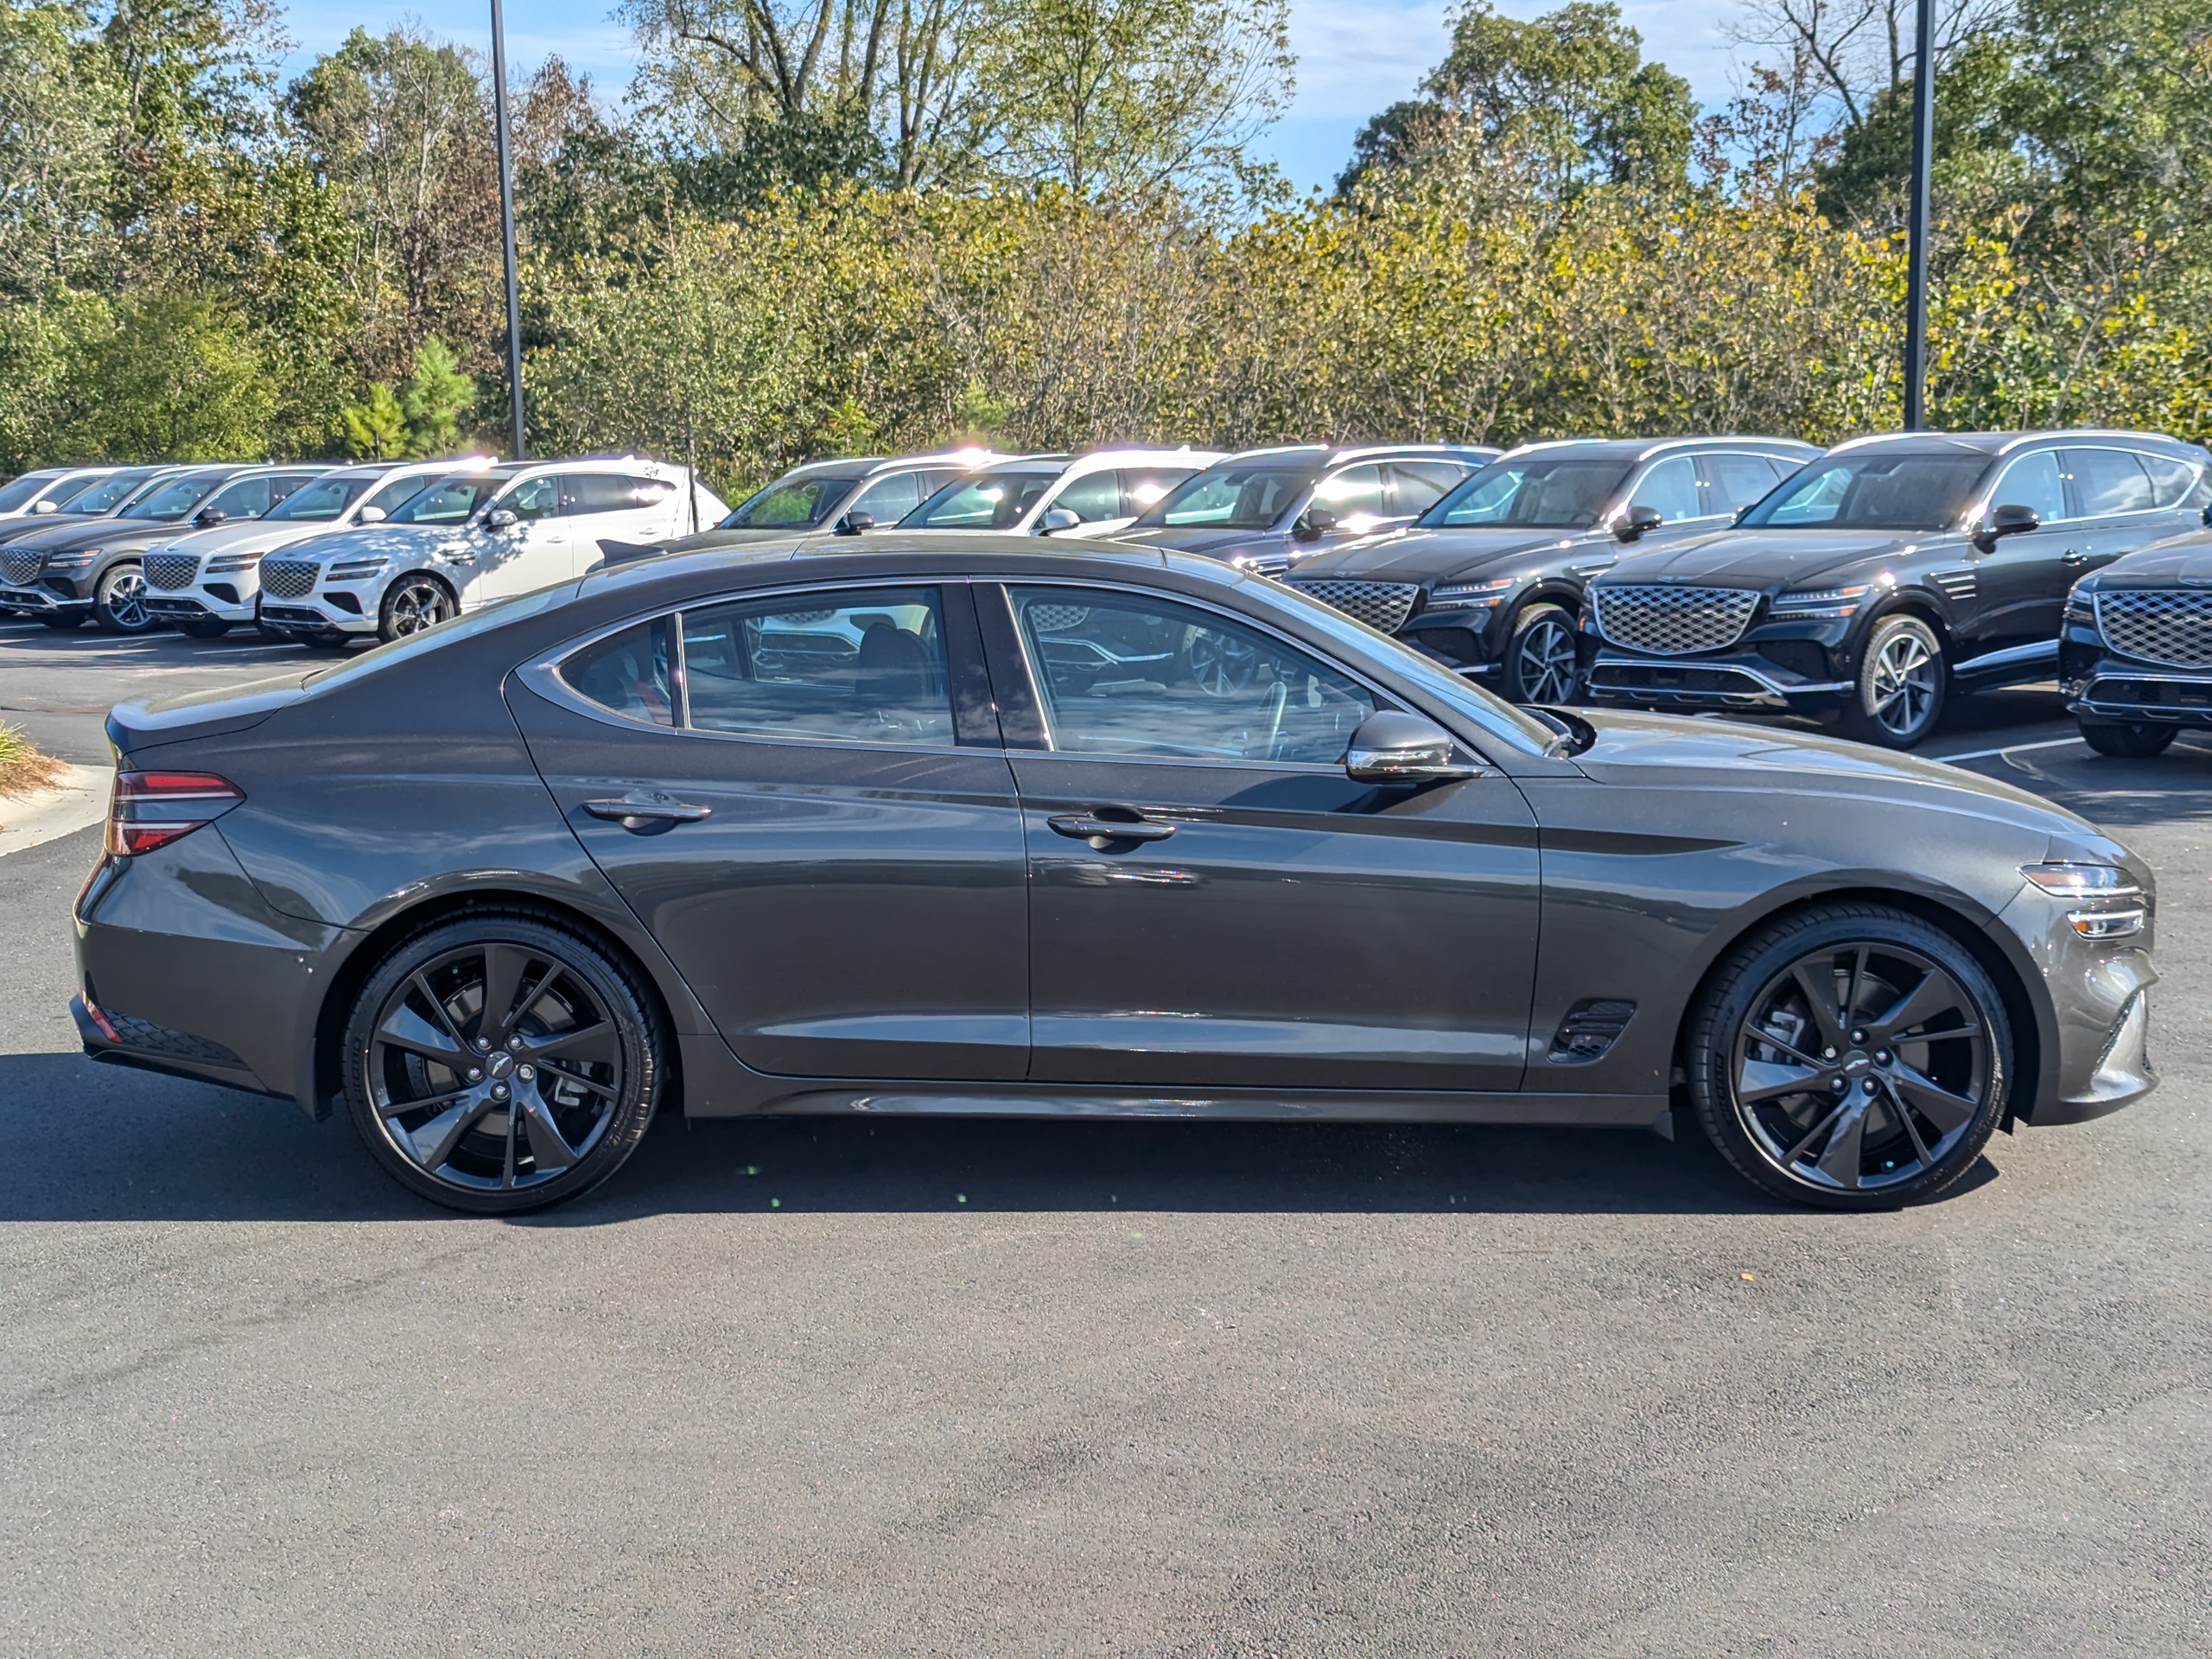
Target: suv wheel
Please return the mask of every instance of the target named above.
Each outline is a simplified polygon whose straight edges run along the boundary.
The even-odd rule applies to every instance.
[[[1738,1171],[1770,1193],[1818,1206],[1849,1210],[1886,1209],[1934,1196],[1959,1179],[1980,1154],[2003,1114],[2012,1039],[2003,1000],[1981,965],[1955,938],[1920,917],[1876,904],[1819,906],[1758,931],[1724,959],[1696,1004],[1686,1033],[1684,1064],[1692,1102],[1705,1132]]]
[[[1926,622],[1910,615],[1894,615],[1877,622],[1863,653],[1845,723],[1847,733],[1863,741],[1896,748],[1911,747],[1929,736],[1940,719],[1948,690],[1948,670],[1940,640]]]
[[[1515,621],[1513,631],[1502,658],[1505,691],[1511,702],[1526,704],[1562,704],[1572,701],[1577,691],[1577,643],[1573,620],[1563,608],[1548,602],[1527,606]]]
[[[117,634],[136,634],[148,632],[156,626],[156,620],[144,607],[146,588],[141,565],[134,561],[118,561],[99,579],[93,611],[94,624],[102,632]]]
[[[2163,753],[2173,741],[2179,730],[2175,726],[2142,722],[2109,722],[2080,719],[2079,725],[2082,739],[2097,753],[2116,758],[2149,758]]]
[[[407,1188],[447,1206],[486,1214],[514,1214],[578,1195],[613,1173],[637,1148],[658,1103],[671,1046],[649,990],[594,942],[550,917],[503,910],[467,914],[404,940],[385,957],[355,997],[344,1038],[343,1088],[356,1128],[378,1165]]]
[[[388,589],[380,609],[379,638],[386,642],[416,633],[453,617],[459,608],[451,590],[435,576],[416,573],[401,577]]]

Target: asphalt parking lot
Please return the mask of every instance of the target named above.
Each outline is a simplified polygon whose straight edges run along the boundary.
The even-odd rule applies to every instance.
[[[2059,799],[2133,843],[2159,870],[2158,1095],[2113,1119],[2007,1137],[1945,1202],[1893,1215],[1844,1217],[1765,1205],[1699,1141],[1624,1133],[1205,1123],[663,1122],[611,1185],[549,1216],[512,1224],[459,1218],[411,1199],[372,1169],[344,1123],[310,1124],[287,1105],[86,1063],[69,1023],[69,901],[96,854],[91,830],[0,860],[0,1649],[14,1652],[1282,1655],[2173,1654],[2212,1651],[2212,740],[2141,763],[2088,755],[2050,694],[2025,690],[1961,703],[1931,751]],[[0,626],[0,716],[75,761],[101,762],[100,715],[118,698],[242,682],[317,656],[243,635],[212,644]]]

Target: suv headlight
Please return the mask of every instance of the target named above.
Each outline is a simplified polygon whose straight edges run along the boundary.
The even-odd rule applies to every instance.
[[[2094,620],[2094,599],[2093,592],[2084,591],[2083,584],[2076,583],[2069,592],[2064,612],[2065,621],[2092,624]]]
[[[1872,589],[1871,583],[1853,586],[1786,593],[1775,601],[1770,615],[1773,620],[1847,617],[1854,613]]]
[[[1440,584],[1431,590],[1431,602],[1459,608],[1481,607],[1496,605],[1515,584],[1516,579],[1508,576],[1483,582]]]
[[[44,568],[50,572],[68,571],[86,569],[102,556],[102,549],[90,549],[48,556]]]
[[[212,575],[242,571],[257,567],[264,555],[259,552],[242,552],[218,556],[209,560],[204,567],[205,573]]]
[[[348,560],[331,565],[323,573],[324,582],[346,582],[369,579],[382,574],[390,563],[386,557],[379,557]]]

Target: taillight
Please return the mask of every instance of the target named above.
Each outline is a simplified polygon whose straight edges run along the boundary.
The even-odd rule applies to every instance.
[[[116,857],[130,857],[149,852],[178,839],[226,812],[245,798],[243,791],[227,779],[212,773],[124,771],[116,773],[107,829],[106,850]]]

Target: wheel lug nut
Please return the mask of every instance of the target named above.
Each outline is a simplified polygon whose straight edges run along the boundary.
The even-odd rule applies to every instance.
[[[482,1071],[480,1068],[475,1067],[470,1067],[467,1074],[469,1081],[474,1082],[481,1080]]]
[[[1866,1039],[1866,1033],[1860,1030],[1853,1030],[1851,1034],[1851,1040],[1853,1045],[1862,1044]]]
[[[1823,1048],[1822,1054],[1824,1058],[1834,1060],[1836,1057],[1836,1051],[1833,1046]]]
[[[504,1100],[507,1098],[509,1091],[505,1084],[495,1084],[491,1091],[494,1100]]]
[[[492,1046],[489,1038],[479,1037],[475,1041],[475,1047],[480,1052],[488,1051]]]
[[[1878,1050],[1873,1057],[1877,1064],[1886,1065],[1891,1061],[1891,1054],[1886,1050]]]
[[[1847,1087],[1847,1079],[1838,1075],[1831,1080],[1832,1090],[1837,1092],[1843,1092]]]
[[[512,1038],[507,1042],[506,1046],[510,1052],[519,1052],[523,1046],[522,1041],[519,1038]]]
[[[527,1064],[518,1067],[516,1075],[523,1081],[531,1081],[535,1076],[534,1068]]]
[[[1862,1085],[1864,1091],[1870,1096],[1877,1093],[1878,1085],[1874,1079],[1869,1078],[1865,1081]]]

